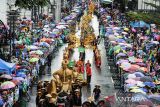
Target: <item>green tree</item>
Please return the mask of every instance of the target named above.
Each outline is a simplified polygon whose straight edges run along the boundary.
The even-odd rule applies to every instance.
[[[20,7],[21,8],[27,9],[31,9],[35,6],[38,6],[43,7],[48,5],[49,1],[50,0],[16,0],[15,5],[16,6]]]

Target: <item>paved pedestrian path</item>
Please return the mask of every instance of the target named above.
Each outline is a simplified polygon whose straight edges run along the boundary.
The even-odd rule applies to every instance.
[[[115,90],[114,89],[112,79],[111,80],[111,75],[109,71],[109,68],[106,56],[105,49],[103,41],[102,41],[99,46],[98,46],[101,51],[102,62],[101,69],[101,70],[96,68],[94,59],[93,50],[91,49],[86,49],[86,57],[85,62],[87,62],[87,60],[90,60],[92,67],[92,73],[91,84],[82,88],[82,101],[86,101],[88,97],[90,97],[94,88],[95,85],[98,84],[101,86],[101,89],[103,96],[114,95]],[[60,69],[61,68],[61,64],[63,57],[63,51],[67,45],[66,43],[65,45],[61,47],[57,53],[56,57],[52,60],[51,70],[51,74],[55,71]],[[99,24],[98,20],[96,16],[93,16],[92,25],[94,29],[96,36],[98,36],[99,32]],[[36,93],[36,87],[34,87],[32,91],[31,97],[31,101],[28,103],[28,107],[36,107],[35,103]],[[76,62],[79,58],[79,53],[77,48],[75,48],[74,51],[75,51],[72,57],[72,59],[76,60]],[[52,79],[52,75],[46,74],[41,77],[42,80],[50,80]],[[77,34],[80,34],[80,32],[79,30]]]

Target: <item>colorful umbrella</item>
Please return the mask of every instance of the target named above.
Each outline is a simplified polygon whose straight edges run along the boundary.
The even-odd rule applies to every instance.
[[[116,41],[116,37],[113,35],[109,35],[109,37],[108,37],[110,41]]]
[[[126,41],[123,39],[116,39],[117,42],[121,43],[125,43]]]
[[[35,42],[34,44],[33,42],[33,45],[38,46],[39,44],[39,42]]]
[[[116,59],[119,57],[123,57],[128,56],[124,53],[119,53],[116,55]]]
[[[143,62],[143,59],[137,59],[136,57],[135,62]]]
[[[136,77],[144,77],[145,75],[141,72],[135,72],[134,75],[135,73]]]
[[[141,77],[140,80],[140,81],[145,82],[152,82],[153,81],[151,77],[149,76],[143,76],[145,77]]]
[[[158,45],[160,43],[157,41],[152,41],[150,42]]]
[[[140,71],[141,70],[145,72],[148,72],[148,69],[145,67],[140,67]]]
[[[43,42],[47,42],[49,44],[53,42],[53,39],[47,38],[43,38],[39,41]]]
[[[32,58],[28,61],[31,62],[35,62],[39,61],[39,58]]]
[[[47,42],[40,42],[39,46],[47,47],[51,47],[50,46]]]
[[[111,41],[109,42],[115,45],[119,44],[115,41]]]
[[[28,53],[30,54],[36,54],[36,51],[32,51],[30,52]]]
[[[119,59],[121,60],[118,60],[116,64],[118,65],[124,62],[128,62],[130,61],[123,59]]]
[[[121,47],[122,46],[118,45],[113,48],[114,50],[115,51],[121,49]]]
[[[131,57],[132,56],[134,55],[134,52],[131,51],[126,54]]]
[[[130,79],[136,78],[136,75],[134,74],[130,74],[126,77]]]
[[[31,50],[35,50],[40,49],[36,46],[32,45],[30,46],[28,46],[27,49]]]
[[[14,77],[13,80],[24,81],[24,78],[20,77]]]
[[[16,65],[16,69],[20,69],[22,67],[20,65]]]
[[[127,68],[123,70],[130,72],[134,72],[138,70],[139,70],[140,66],[133,64],[129,67],[131,68]]]
[[[142,67],[146,67],[147,65],[145,63],[140,62],[136,63],[136,64]]]
[[[130,57],[127,59],[131,62],[135,62],[135,58],[136,59],[133,55],[132,57]]]
[[[153,87],[154,89],[155,85],[153,82],[144,82],[144,86],[145,85],[149,87]]]
[[[12,79],[12,76],[7,74],[4,74],[0,76],[0,78],[8,79]]]
[[[17,70],[17,72],[29,72],[29,70],[25,69],[21,69]]]
[[[124,31],[129,31],[129,28],[124,28]]]
[[[133,89],[131,90],[130,91],[130,92],[139,93],[145,94],[147,93],[140,89]]]
[[[125,32],[122,32],[123,35],[127,35],[129,33]]]
[[[118,38],[123,38],[123,36],[115,36]]]
[[[21,82],[22,81],[16,80],[11,80],[11,83],[12,81],[15,85],[19,85]]]
[[[132,65],[128,62],[123,62],[123,64],[122,62],[120,67],[124,69],[129,69],[131,66]]]
[[[2,88],[0,89],[7,89],[14,88],[16,86],[13,82],[9,81],[5,81],[7,82],[3,82],[0,87]]]
[[[137,86],[140,87],[144,87],[145,86],[143,82],[139,81],[137,81]]]
[[[20,77],[25,78],[26,76],[26,74],[22,72],[19,72],[15,75],[18,77]]]
[[[38,50],[37,49],[36,54],[41,55],[45,54],[42,52],[44,51]]]
[[[129,79],[125,80],[125,83],[132,84],[138,84],[136,83],[138,82],[133,79]]]

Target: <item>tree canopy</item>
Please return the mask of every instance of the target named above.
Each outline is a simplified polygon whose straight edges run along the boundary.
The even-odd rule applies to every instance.
[[[15,5],[16,6],[21,7],[19,8],[30,9],[34,6],[38,6],[42,7],[46,6],[49,2],[49,0],[16,0]]]

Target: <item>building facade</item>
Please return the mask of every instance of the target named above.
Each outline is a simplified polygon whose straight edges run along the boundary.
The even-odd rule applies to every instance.
[[[155,5],[160,6],[160,0],[138,0],[138,10],[146,10],[150,11],[155,10],[155,8],[149,5],[145,4],[145,2],[150,3],[157,4]]]
[[[11,10],[10,9],[14,10],[19,8],[14,6],[16,0],[0,0],[0,11],[1,15],[0,16],[0,20],[2,20],[6,25],[7,23],[7,11]],[[62,8],[61,4],[61,0],[50,0],[50,1],[55,4],[51,4],[54,5],[54,11],[51,12],[50,9],[51,11],[51,6],[49,5],[43,8],[43,13],[47,15],[48,15],[52,16],[51,15],[55,16],[55,21],[58,22],[60,21],[61,17],[61,6]],[[31,12],[30,10],[22,9],[21,10],[20,17],[24,17],[24,16],[28,18],[31,18]]]

